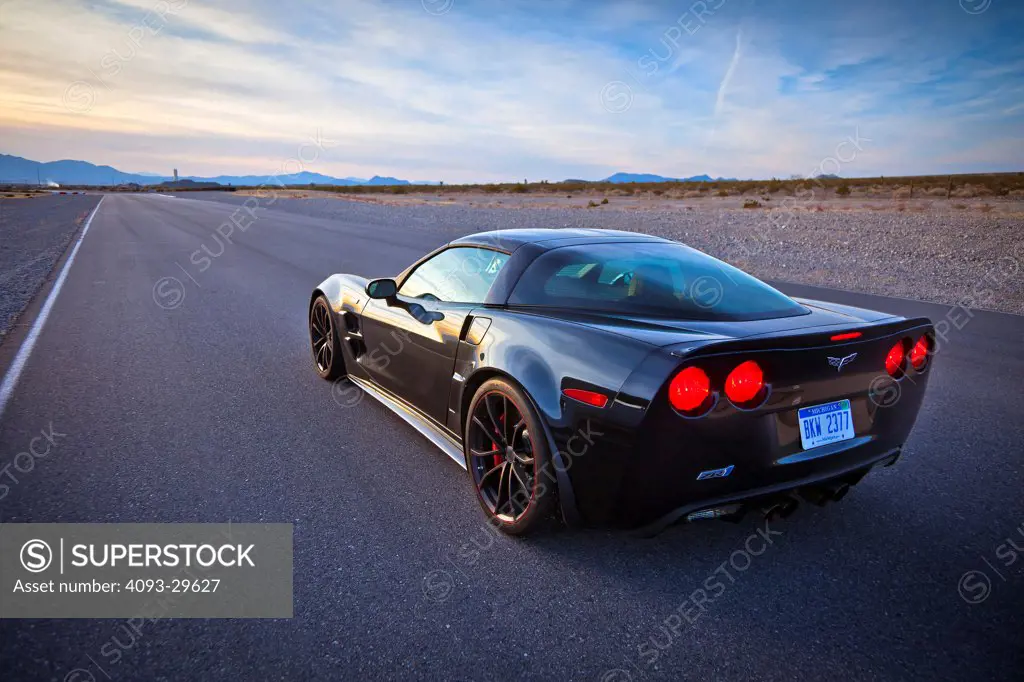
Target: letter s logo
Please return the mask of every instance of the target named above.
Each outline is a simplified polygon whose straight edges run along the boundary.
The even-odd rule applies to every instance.
[[[41,540],[33,539],[25,543],[21,549],[20,558],[23,567],[30,572],[37,573],[44,571],[49,567],[52,561],[52,551],[47,543]]]

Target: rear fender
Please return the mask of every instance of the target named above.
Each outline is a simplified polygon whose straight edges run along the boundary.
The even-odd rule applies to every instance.
[[[464,336],[459,345],[453,378],[449,415],[453,430],[462,434],[466,409],[474,391],[489,374],[503,374],[513,378],[530,396],[542,417],[557,435],[558,430],[573,427],[581,414],[605,420],[611,418],[617,413],[615,400],[620,388],[633,371],[655,349],[651,345],[618,335],[555,319],[482,308],[474,311],[474,318],[490,319],[491,323],[482,338],[467,340]],[[598,409],[562,396],[562,389],[570,387],[583,388],[605,394],[610,399],[606,407]]]
[[[580,521],[569,471],[575,459],[583,456],[598,457],[602,447],[615,447],[623,431],[622,421],[634,419],[636,410],[618,403],[616,397],[623,382],[654,348],[636,340],[567,322],[481,307],[473,315],[491,322],[481,339],[467,333],[460,342],[450,396],[448,423],[450,429],[462,435],[470,402],[478,387],[489,378],[500,376],[511,380],[521,387],[541,417],[553,461],[563,516],[568,524],[575,525]],[[561,390],[568,387],[583,388],[606,394],[610,400],[605,407],[599,408],[564,397]]]

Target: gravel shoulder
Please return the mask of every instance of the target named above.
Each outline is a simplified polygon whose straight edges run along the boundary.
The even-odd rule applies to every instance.
[[[0,340],[14,327],[18,317],[41,287],[73,237],[100,200],[100,195],[49,195],[33,198],[0,199]]]
[[[607,206],[592,209],[545,207],[478,207],[457,202],[444,205],[419,203],[387,204],[337,198],[295,198],[283,196],[274,200],[271,209],[365,225],[406,225],[409,229],[445,227],[454,235],[480,231],[524,227],[579,227],[619,229],[664,236],[689,244],[764,279],[837,288],[860,292],[1019,314],[1024,314],[1024,213],[1010,209],[990,212],[944,210],[909,212],[884,207],[855,211],[792,204],[764,209],[729,208],[707,202],[695,206],[677,202],[640,210]],[[223,192],[192,193],[182,197],[241,204],[251,197]]]

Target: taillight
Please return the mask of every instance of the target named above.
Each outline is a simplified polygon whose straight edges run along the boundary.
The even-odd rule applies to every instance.
[[[888,374],[894,378],[898,378],[902,376],[904,372],[905,354],[904,342],[901,340],[892,346],[887,355],[885,362],[885,367]]]
[[[928,335],[923,335],[917,341],[913,347],[910,354],[910,362],[914,369],[918,371],[923,370],[927,362],[929,353],[931,349],[931,343]]]
[[[699,412],[705,411],[710,407],[711,399],[710,381],[708,375],[698,367],[691,366],[679,372],[672,380],[669,386],[669,400],[672,406],[678,411],[692,415]]]
[[[743,406],[754,401],[761,395],[765,385],[762,369],[755,361],[745,361],[732,370],[726,379],[725,392],[731,402],[739,406]]]
[[[601,408],[605,407],[608,402],[608,396],[604,394],[588,390],[571,388],[567,388],[562,391],[565,396],[595,407]]]

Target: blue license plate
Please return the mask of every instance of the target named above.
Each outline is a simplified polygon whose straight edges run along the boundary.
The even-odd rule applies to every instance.
[[[850,401],[847,399],[810,407],[802,408],[798,411],[801,441],[804,450],[854,438],[855,434],[852,419]]]

